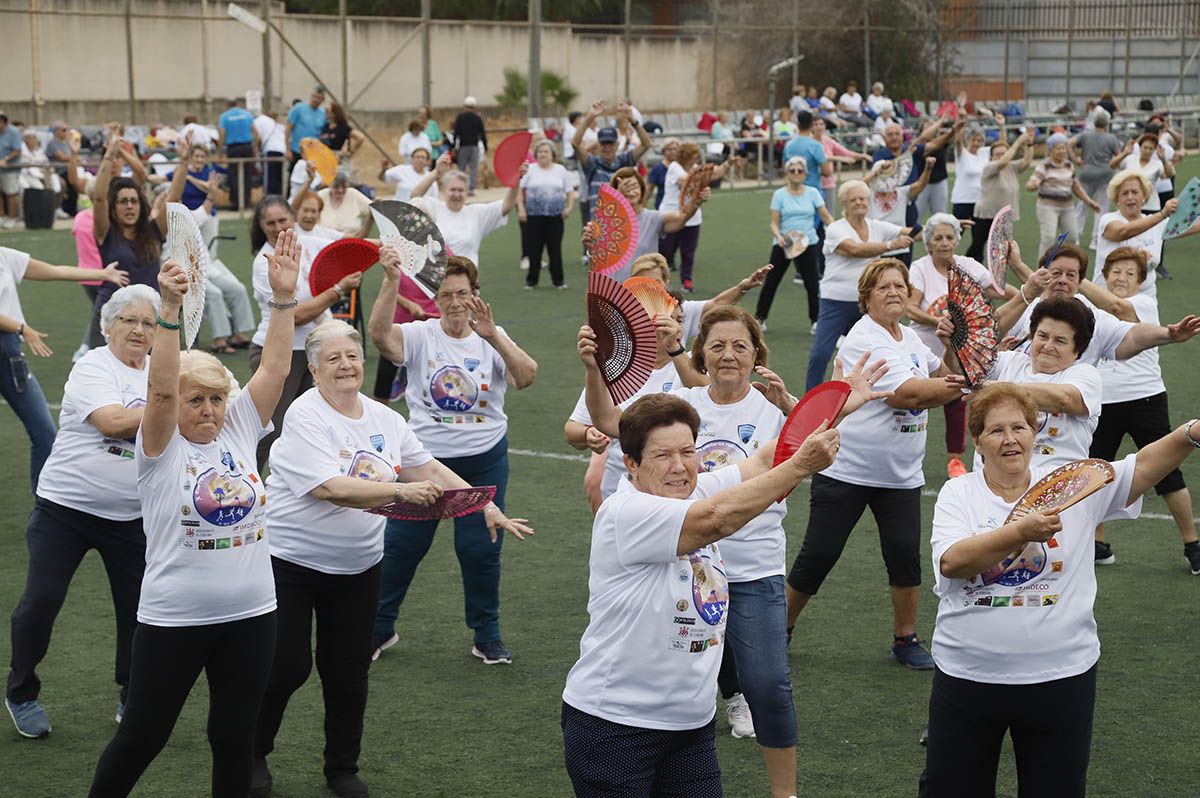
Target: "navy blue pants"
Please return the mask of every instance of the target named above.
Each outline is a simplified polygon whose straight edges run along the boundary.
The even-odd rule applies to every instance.
[[[30,370],[26,358],[21,349],[21,338],[15,333],[0,333],[0,397],[9,404],[24,426],[31,443],[30,462],[30,480],[31,490],[35,495],[40,472],[51,451],[56,433],[56,428],[45,397],[39,383]]]

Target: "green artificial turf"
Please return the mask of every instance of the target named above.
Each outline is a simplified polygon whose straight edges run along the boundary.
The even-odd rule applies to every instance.
[[[485,667],[469,654],[472,638],[463,623],[461,585],[447,525],[422,565],[396,626],[401,642],[373,666],[361,767],[376,796],[562,796],[571,794],[561,755],[560,694],[585,626],[590,518],[580,485],[587,462],[562,439],[562,425],[578,397],[582,370],[574,351],[575,333],[584,316],[585,273],[579,265],[578,221],[567,222],[568,291],[523,291],[515,220],[485,240],[481,257],[482,292],[507,330],[541,365],[535,385],[509,397],[511,465],[509,512],[531,518],[538,535],[527,542],[505,541],[502,632],[516,659],[511,667]],[[916,741],[925,721],[930,674],[907,671],[888,660],[891,608],[875,526],[868,514],[852,537],[837,568],[801,618],[790,651],[799,730],[799,791],[801,796],[901,796],[914,794],[925,754]],[[1103,643],[1090,780],[1093,796],[1181,796],[1198,794],[1190,764],[1198,725],[1194,673],[1200,641],[1195,615],[1200,578],[1189,576],[1175,525],[1161,517],[1108,526],[1119,565],[1102,569],[1096,611]],[[42,741],[21,740],[9,726],[0,727],[0,796],[54,798],[85,794],[98,756],[114,731],[113,616],[106,581],[98,556],[88,555],[76,576],[40,673],[54,733]],[[719,191],[706,208],[696,275],[696,297],[710,297],[765,261],[769,248],[768,190]],[[10,612],[21,595],[26,567],[24,528],[28,510],[27,439],[15,416],[0,410],[0,569],[0,611]],[[316,674],[294,695],[271,761],[278,797],[329,796],[321,778],[322,710]],[[55,356],[31,364],[50,401],[56,404],[89,313],[81,288],[67,284],[26,283],[20,291],[29,323],[49,333]],[[200,680],[166,748],[146,772],[134,795],[162,797],[208,795],[210,756],[204,729],[208,691]],[[770,318],[771,365],[799,391],[810,344],[803,291],[786,277]],[[1158,287],[1164,321],[1200,310],[1197,238],[1168,244],[1166,263],[1176,278]],[[718,747],[727,796],[770,794],[756,743],[730,738],[722,709],[718,716]],[[1162,361],[1176,423],[1200,413],[1200,341],[1163,349]],[[58,231],[2,234],[0,242],[51,262],[74,263],[70,234]],[[239,237],[220,246],[224,262],[249,283],[248,223],[228,221],[221,232]],[[930,412],[928,491],[944,482],[942,413]],[[807,519],[807,484],[789,501],[788,556],[795,556]],[[1038,238],[1031,196],[1025,193],[1017,237],[1030,261]],[[928,591],[922,595],[918,630],[928,641],[937,605]],[[1016,793],[1011,753],[1004,754],[998,793]],[[924,564],[929,584],[928,536],[933,498],[924,499]],[[240,379],[249,375],[245,354],[223,358]],[[1183,469],[1190,483],[1200,484],[1199,456]],[[1165,503],[1151,495],[1144,510],[1165,516]],[[380,274],[368,272],[366,294],[373,299]],[[368,352],[366,391],[373,383],[375,355]],[[9,626],[0,626],[0,651],[8,652]],[[1181,170],[1180,186],[1196,170],[1189,159]]]

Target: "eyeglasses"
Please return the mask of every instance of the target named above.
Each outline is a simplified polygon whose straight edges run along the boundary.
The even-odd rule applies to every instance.
[[[156,320],[133,317],[117,316],[116,321],[122,325],[127,327],[134,328],[139,327],[143,329],[152,330],[156,327]]]
[[[439,301],[448,302],[455,300],[464,301],[468,300],[473,294],[467,290],[456,291],[456,292],[449,293],[437,292],[435,299]]]
[[[114,204],[120,206],[136,206],[140,205],[140,200],[135,197],[128,197],[117,199]]]

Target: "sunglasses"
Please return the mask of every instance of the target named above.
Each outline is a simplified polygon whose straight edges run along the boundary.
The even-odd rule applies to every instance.
[[[801,167],[793,167],[787,169],[787,173],[792,174],[806,174],[806,169]]]

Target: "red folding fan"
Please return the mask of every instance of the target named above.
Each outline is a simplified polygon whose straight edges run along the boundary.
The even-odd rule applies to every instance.
[[[332,287],[345,277],[351,274],[364,271],[379,260],[379,246],[365,239],[353,238],[344,238],[329,243],[315,256],[309,275],[309,286],[314,297]]]
[[[618,405],[633,396],[646,382],[654,369],[657,351],[656,325],[637,298],[619,282],[593,271],[589,273],[587,300],[589,325],[595,333],[597,346],[596,359],[613,402]]]
[[[587,248],[590,269],[606,275],[615,272],[631,260],[637,248],[638,232],[637,213],[629,202],[620,192],[605,183],[601,186],[591,214],[592,239]]]
[[[517,184],[520,174],[520,165],[526,161],[532,137],[530,132],[517,132],[508,136],[497,146],[493,158],[493,169],[498,179],[507,186],[511,187]]]
[[[777,440],[774,456],[773,466],[777,466],[791,457],[801,446],[806,439],[827,419],[832,425],[837,419],[851,392],[851,386],[843,381],[831,381],[820,384],[809,391],[802,397],[789,414]],[[791,491],[790,490],[778,500],[783,501]]]
[[[952,266],[948,271],[948,283],[947,308],[954,326],[951,336],[951,347],[961,367],[968,386],[973,388],[984,379],[995,363],[998,356],[999,346],[998,326],[990,303],[984,294],[983,287],[957,266]]]
[[[446,489],[436,501],[429,505],[420,505],[408,502],[400,501],[367,510],[367,512],[396,519],[415,521],[456,518],[482,510],[493,500],[496,492],[496,486],[476,486],[462,489]]]

